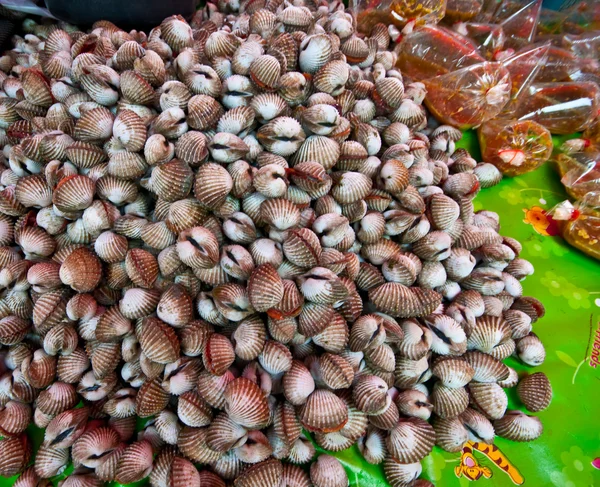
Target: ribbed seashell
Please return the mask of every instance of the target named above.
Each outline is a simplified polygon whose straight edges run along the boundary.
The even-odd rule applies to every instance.
[[[497,383],[487,383],[471,382],[468,387],[472,405],[484,414],[491,419],[498,419],[503,416],[507,408],[508,400],[505,392]]]
[[[317,71],[313,78],[314,85],[317,90],[335,96],[339,95],[344,89],[349,77],[349,71],[348,66],[344,61],[338,60],[334,60],[326,63]]]
[[[542,434],[543,428],[541,421],[537,417],[527,415],[519,410],[509,410],[503,417],[494,421],[494,428],[497,435],[514,441],[524,441],[526,442],[534,440]]]
[[[138,333],[138,337],[142,351],[151,360],[158,363],[165,364],[175,361],[179,356],[180,345],[179,340],[173,329],[159,319],[155,318],[147,318],[142,323],[141,328]]]
[[[206,439],[207,446],[212,450],[223,453],[233,448],[236,448],[244,444],[247,440],[247,435],[248,431],[242,426],[236,423],[225,413],[219,413],[215,418],[207,430]]]
[[[117,432],[110,427],[102,426],[85,433],[76,440],[72,447],[71,451],[73,462],[77,465],[83,465],[89,468],[95,468],[103,462],[105,456],[118,447],[121,441]]]
[[[529,411],[536,412],[546,409],[550,404],[552,397],[552,388],[546,375],[542,372],[538,372],[530,375],[527,375],[520,380],[517,387],[517,393],[521,401]]]
[[[320,380],[328,387],[332,389],[344,389],[349,388],[354,378],[354,372],[349,362],[341,356],[328,353],[324,353],[318,360],[319,368]]]
[[[420,460],[430,453],[435,443],[435,430],[425,421],[418,418],[407,418],[399,421],[397,425],[390,431],[386,440],[386,444],[389,454],[396,460],[405,463],[411,463]]]
[[[89,250],[85,248],[80,248],[73,251],[63,262],[60,268],[60,278],[62,282],[78,292],[84,293],[94,290],[100,281],[102,274],[101,264],[97,256]]]
[[[17,316],[8,316],[0,320],[0,324],[2,331],[0,334],[0,342],[4,345],[12,345],[21,342],[29,330],[30,328],[30,322]]]
[[[31,68],[32,69],[25,69],[20,75],[24,97],[29,103],[42,107],[48,107],[52,105],[53,101],[50,86],[46,78],[43,73],[35,69]]]
[[[59,356],[57,364],[57,378],[62,381],[69,383],[73,383],[78,382],[83,374],[90,364],[89,360],[84,350],[80,348],[76,348],[73,352],[68,355]]]
[[[430,399],[433,406],[433,410],[440,418],[449,419],[455,418],[463,412],[469,406],[469,395],[464,387],[460,387],[450,388],[445,386],[440,382],[436,382],[433,388]]]
[[[104,405],[103,410],[112,417],[119,418],[129,417],[135,415],[136,404],[135,403],[136,390],[132,388],[125,388],[116,391]]]
[[[460,418],[446,418],[436,417],[433,422],[433,427],[436,434],[436,444],[446,451],[451,452],[457,452],[461,451],[464,445],[469,440],[468,432]]]
[[[203,353],[203,362],[206,369],[213,374],[219,376],[223,375],[231,365],[235,358],[235,352],[233,346],[227,337],[213,332],[208,338],[205,345]]]
[[[387,456],[384,462],[384,470],[386,478],[392,487],[404,487],[413,484],[422,472],[422,468],[420,462],[405,464],[398,462],[391,457]]]
[[[59,211],[67,213],[86,209],[92,204],[95,189],[93,180],[85,176],[73,175],[61,179],[54,191],[52,199],[54,205]]]
[[[33,175],[20,178],[15,186],[14,195],[17,200],[25,207],[36,207],[41,208],[50,205],[52,202],[52,191],[42,176],[38,175]]]
[[[234,487],[256,487],[270,485],[279,485],[282,477],[283,471],[282,463],[278,460],[272,458],[253,465],[235,478],[234,483]]]
[[[495,434],[492,424],[484,415],[472,409],[468,408],[459,417],[460,420],[467,429],[470,441],[483,442],[492,444],[494,440]]]
[[[302,72],[312,74],[314,74],[327,63],[332,51],[332,42],[330,36],[323,34],[317,34],[305,37],[299,47],[300,51],[298,56],[299,66]]]
[[[221,255],[220,264],[224,271],[228,274],[238,279],[247,280],[255,267],[253,259],[250,253],[243,247],[239,245],[231,245],[223,248]]]
[[[59,474],[65,469],[69,460],[69,449],[51,448],[41,445],[36,453],[35,464],[34,466],[36,474],[43,478],[49,478]]]
[[[135,153],[143,148],[146,141],[146,127],[141,118],[135,113],[130,110],[123,110],[116,116],[113,126],[113,136],[128,150]]]
[[[286,230],[297,225],[300,219],[300,212],[296,205],[287,199],[271,199],[263,202],[260,207],[260,217],[267,223],[274,226],[279,230]]]
[[[194,391],[189,391],[179,396],[177,408],[177,414],[180,420],[186,425],[194,427],[200,427],[207,426],[212,421],[212,411],[206,402]]]
[[[334,457],[329,455],[321,454],[311,466],[310,473],[311,480],[315,487],[347,487],[349,483],[347,475],[340,461]]]
[[[44,435],[44,445],[55,448],[69,448],[84,432],[88,417],[89,412],[88,408],[84,407],[83,408],[71,409],[63,412],[57,415],[51,420],[46,428]]]
[[[423,392],[413,389],[409,389],[400,393],[395,399],[395,403],[399,412],[407,416],[419,418],[427,421],[431,415],[433,409],[433,405],[429,401],[427,397]]]
[[[439,357],[434,363],[432,367],[432,373],[447,387],[454,388],[463,387],[469,383],[474,378],[475,372],[474,368],[470,365],[469,361],[456,357]]]
[[[266,398],[260,389],[254,382],[242,377],[234,380],[227,385],[224,395],[225,405],[225,409],[231,419],[237,423],[249,429],[258,429],[262,428],[269,422],[270,416],[270,410]]]
[[[223,108],[214,98],[206,95],[195,95],[188,101],[188,122],[191,127],[198,130],[204,130],[215,127],[218,121],[224,113]]]
[[[468,344],[466,335],[462,327],[455,320],[448,316],[442,315],[433,315],[424,319],[425,324],[432,332],[432,342],[431,347],[432,351],[441,355],[462,355],[466,350]]]
[[[172,143],[167,141],[163,134],[154,134],[147,138],[144,145],[144,156],[148,164],[152,166],[160,163],[167,162],[173,158],[175,149]],[[185,156],[178,156],[185,162],[190,162],[185,160]]]
[[[347,297],[349,293],[343,282],[330,270],[322,267],[315,267],[306,274],[298,278],[298,282],[300,290],[306,299],[317,304],[332,304]]]
[[[78,339],[77,331],[72,327],[65,325],[58,325],[49,330],[44,338],[44,342],[43,344],[45,352],[50,355],[55,355],[59,354],[64,355],[68,355],[74,351],[77,345]]]
[[[368,414],[379,414],[383,413],[391,401],[391,397],[387,395],[388,387],[384,380],[374,375],[363,374],[359,376],[354,385],[352,392],[354,401],[358,409]]]
[[[6,438],[0,441],[0,451],[1,455],[0,468],[0,474],[4,477],[14,476],[24,470],[29,463],[32,449],[30,441],[25,433],[15,438]]]
[[[0,409],[0,432],[5,437],[10,437],[17,436],[26,430],[32,418],[32,410],[30,405],[16,401],[10,400]]]
[[[359,450],[367,462],[374,464],[381,464],[387,455],[387,450],[385,444],[385,438],[383,432],[376,428],[371,428],[367,431],[366,435],[358,439],[357,443]]]
[[[201,64],[192,64],[182,75],[182,80],[189,91],[185,97],[189,100],[189,92],[198,95],[205,95],[217,98],[221,94],[222,84],[218,74],[212,67]],[[180,54],[177,61],[181,58]],[[181,109],[186,107],[180,106]]]
[[[147,288],[152,288],[158,276],[159,272],[158,262],[155,257],[147,251],[142,249],[130,249],[127,253],[125,260],[125,266],[127,274],[134,284],[140,287]]]
[[[124,450],[119,459],[115,478],[117,482],[124,483],[129,483],[138,481],[148,476],[152,470],[153,452],[152,446],[150,442],[146,440],[142,440],[133,443]]]
[[[95,143],[103,142],[111,137],[114,118],[110,111],[103,107],[97,107],[85,111],[78,120],[75,125],[74,134],[74,138],[80,141]]]
[[[32,357],[26,357],[21,364],[21,370],[26,380],[33,386],[39,389],[49,386],[54,380],[56,369],[56,359],[52,356],[47,354],[44,350],[40,349],[35,351]]]
[[[283,283],[275,268],[270,264],[263,264],[258,266],[253,270],[248,282],[248,294],[250,302],[256,311],[263,312],[277,305],[281,300],[283,296]]]
[[[297,406],[304,404],[315,389],[315,383],[308,369],[299,361],[293,361],[289,370],[284,374],[282,383],[284,395],[289,402]]]
[[[257,88],[264,91],[275,91],[278,87],[278,81],[282,71],[279,61],[274,56],[266,54],[267,55],[261,55],[255,58],[250,65],[248,75]]]
[[[179,333],[181,345],[181,350],[185,355],[194,357],[201,355],[206,340],[210,334],[214,331],[211,325],[201,320],[195,320],[188,323]]]
[[[299,418],[303,426],[310,431],[326,433],[338,431],[348,422],[348,409],[345,403],[337,396],[331,392],[326,390],[315,390],[308,398],[306,402],[300,408],[299,413]]]
[[[405,317],[405,318],[425,315],[434,311],[441,302],[441,295],[432,290],[417,288],[409,288],[398,283],[386,283],[369,290],[369,298],[379,310],[392,316]]]
[[[136,57],[133,63],[133,68],[136,73],[153,86],[157,87],[162,85],[165,81],[166,75],[165,65],[164,62],[158,53],[149,49],[140,57]]]
[[[293,156],[293,160],[295,164],[308,161],[317,161],[327,170],[331,169],[338,161],[341,152],[339,143],[332,139],[327,137],[316,135],[310,135],[301,145]]]
[[[158,379],[148,380],[140,387],[136,396],[136,414],[141,417],[148,417],[157,414],[165,408],[168,402],[169,394],[162,388]]]
[[[503,343],[511,337],[511,329],[504,319],[500,317],[489,316],[485,316],[477,319],[474,329],[470,331],[467,342],[468,349],[475,349],[485,353],[489,353],[497,346]]]
[[[370,193],[372,186],[372,180],[365,175],[357,172],[345,172],[341,173],[332,173],[333,185],[331,191],[331,195],[335,198],[337,202],[343,205],[354,203],[365,198]]]

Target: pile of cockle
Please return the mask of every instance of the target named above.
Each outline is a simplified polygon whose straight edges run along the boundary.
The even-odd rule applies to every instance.
[[[432,485],[417,478],[434,444],[456,453],[468,439],[493,443],[495,434],[517,441],[530,441],[542,434],[540,419],[508,408],[504,389],[518,385],[517,373],[501,361],[512,354],[531,367],[543,363],[545,352],[531,325],[545,312],[536,298],[523,297],[520,280],[533,272],[517,241],[499,235],[498,215],[487,211],[474,212],[473,200],[479,190],[499,182],[499,172],[454,146],[462,134],[451,126],[436,126],[423,109],[424,85],[406,81],[396,69],[387,26],[377,24],[368,38],[356,34],[354,17],[338,3],[247,2],[210,4],[190,22],[172,16],[148,33],[126,32],[106,21],[97,22],[88,34],[63,24],[39,25],[26,20],[27,35],[0,58],[0,138],[4,154],[0,196],[0,334],[4,370],[0,378],[0,475],[22,474],[16,485],[27,487],[61,473],[71,460],[76,469],[61,485],[92,487],[111,480],[127,483],[150,477],[151,486],[224,486],[231,480],[236,487],[345,487],[349,480],[337,459],[323,454],[307,469],[300,468],[315,458],[315,445],[336,453],[356,443],[368,463],[382,463],[392,487]],[[518,394],[529,411],[539,411],[549,404],[552,390],[544,373],[537,373],[520,380]],[[31,443],[24,431],[31,421],[45,430],[43,443],[30,467]],[[136,433],[136,418],[149,418],[142,431]]]

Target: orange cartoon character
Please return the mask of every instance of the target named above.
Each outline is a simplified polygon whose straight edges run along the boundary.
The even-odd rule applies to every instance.
[[[530,224],[538,234],[545,236],[555,236],[559,234],[557,224],[548,213],[547,211],[537,206],[533,206],[531,209],[523,209],[525,214],[524,223]]]
[[[474,450],[481,453],[509,476],[513,483],[517,485],[523,485],[524,479],[516,468],[500,450],[494,445],[478,442],[468,441],[463,448],[459,466],[455,467],[455,473],[458,478],[462,476],[472,481],[480,479],[481,477],[490,478],[493,474],[490,468],[480,465],[474,455]]]
[[[472,481],[477,480],[483,476],[486,478],[492,477],[492,471],[487,467],[479,465],[478,460],[474,457],[469,441],[463,448],[460,463],[460,465],[455,467],[455,473],[457,477],[463,476]]]

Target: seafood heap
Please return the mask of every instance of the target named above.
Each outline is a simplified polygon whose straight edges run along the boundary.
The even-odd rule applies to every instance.
[[[543,432],[539,418],[508,408],[505,388],[516,387],[525,408],[534,412],[547,408],[553,391],[543,372],[522,378],[502,361],[513,354],[530,367],[542,364],[546,351],[531,327],[545,313],[540,301],[523,295],[521,282],[534,268],[519,256],[521,244],[499,234],[498,214],[474,210],[473,201],[479,190],[497,183],[502,176],[492,164],[478,163],[456,144],[462,132],[435,122],[424,109],[425,85],[402,80],[385,24],[376,25],[368,38],[355,32],[355,20],[340,3],[222,2],[209,5],[188,23],[178,16],[168,18],[150,32],[126,32],[102,20],[86,34],[68,25],[23,23],[29,33],[0,58],[0,139],[3,147],[0,200],[0,340],[3,358],[0,385],[0,475],[19,475],[18,487],[30,486],[61,473],[70,461],[76,469],[59,486],[97,486],[109,481],[128,483],[149,477],[151,486],[288,486],[345,487],[349,481],[339,461],[324,453],[315,460],[315,445],[334,453],[356,444],[368,462],[382,464],[392,487],[432,485],[419,478],[422,460],[437,446],[456,453],[468,439],[493,443],[495,435],[530,442]],[[32,447],[25,430],[31,421],[46,432],[31,467]],[[136,419],[147,418],[141,431],[136,432]]]

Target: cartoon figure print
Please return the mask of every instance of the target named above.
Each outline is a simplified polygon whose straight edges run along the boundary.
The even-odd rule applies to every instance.
[[[474,455],[474,451],[478,451],[490,460],[510,477],[514,484],[519,485],[523,484],[524,479],[516,468],[510,462],[504,454],[494,445],[490,445],[485,443],[468,441],[464,446],[462,452],[459,466],[455,467],[455,473],[457,477],[463,476],[469,480],[474,481],[484,477],[488,479],[492,477],[493,473],[491,469],[485,466],[479,464],[479,463]]]

